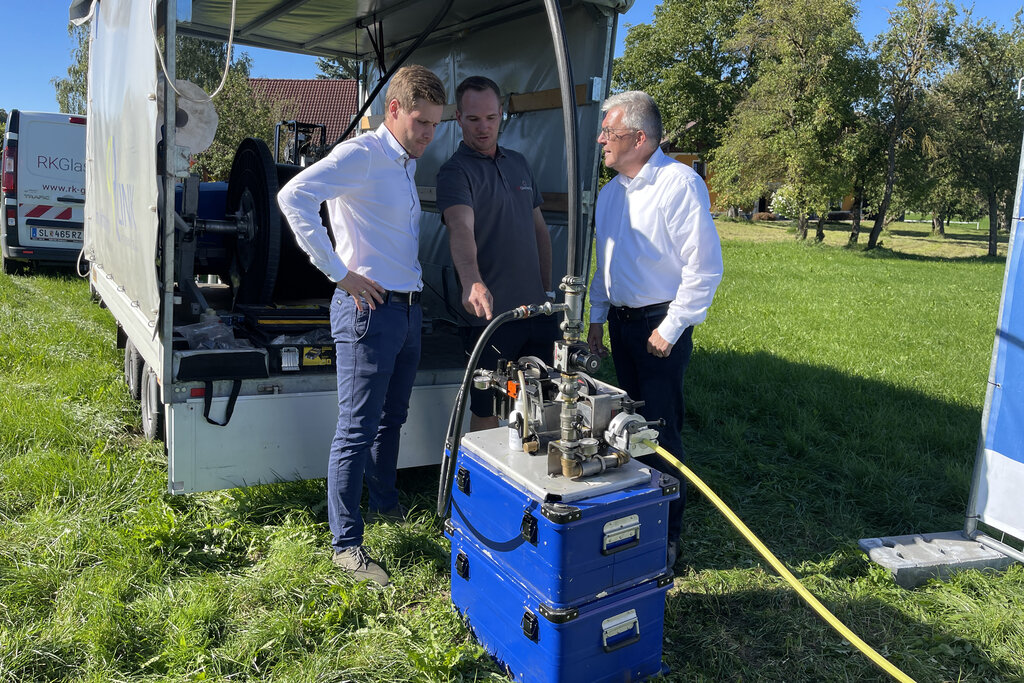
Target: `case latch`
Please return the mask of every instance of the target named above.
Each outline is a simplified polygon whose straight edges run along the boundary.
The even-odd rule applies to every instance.
[[[456,555],[455,567],[457,575],[464,579],[468,579],[469,573],[469,563],[468,558],[463,552],[459,552],[457,556]]]
[[[520,534],[523,539],[529,543],[535,546],[537,545],[538,527],[537,519],[527,510],[524,513],[521,523]]]
[[[468,496],[470,492],[470,474],[468,470],[460,466],[456,475],[456,483],[459,490]]]

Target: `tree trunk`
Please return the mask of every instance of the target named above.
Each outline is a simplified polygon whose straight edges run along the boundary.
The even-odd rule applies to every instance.
[[[801,213],[798,223],[798,229],[796,239],[800,241],[806,240],[808,228],[808,217],[806,213]]]
[[[988,195],[989,215],[990,223],[988,245],[988,256],[997,256],[998,211],[996,195],[994,190],[989,190]]]
[[[825,220],[825,216],[819,216],[817,221],[815,241],[819,243],[823,242],[825,238],[825,234],[823,228]]]
[[[857,244],[861,225],[863,201],[863,189],[860,187],[855,187],[854,202],[852,216],[852,223],[851,232],[848,241],[849,245]]]
[[[932,235],[944,238],[945,236],[944,228],[945,222],[945,218],[944,211],[932,212]]]
[[[897,117],[890,135],[887,148],[888,160],[884,193],[868,240],[867,249],[876,248],[878,239],[884,225],[887,211],[890,204],[895,178],[895,147],[897,132],[900,128],[901,122],[900,117]]]

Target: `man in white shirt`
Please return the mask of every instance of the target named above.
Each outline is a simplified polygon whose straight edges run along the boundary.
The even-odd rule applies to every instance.
[[[416,158],[423,154],[441,120],[446,95],[442,82],[424,66],[412,65],[398,69],[387,89],[385,121],[376,131],[341,142],[326,157],[298,174],[279,191],[278,202],[300,246],[310,257],[312,263],[338,284],[330,306],[331,327],[336,346],[339,410],[337,429],[330,450],[327,481],[327,501],[335,565],[359,578],[386,585],[390,578],[362,546],[364,525],[359,509],[364,476],[369,487],[369,512],[383,518],[405,518],[395,486],[400,430],[404,424],[420,355],[422,314],[419,302],[422,281],[418,253],[420,207],[415,181]],[[318,213],[322,202],[327,204],[334,241],[334,248]]]
[[[708,190],[702,178],[690,168],[667,157],[659,148],[662,132],[661,115],[651,96],[637,90],[611,96],[602,106],[605,115],[598,139],[603,148],[605,165],[619,173],[600,192],[596,209],[597,267],[590,291],[591,308],[588,341],[593,352],[604,354],[604,322],[608,322],[612,354],[620,387],[633,399],[645,402],[640,411],[647,420],[665,420],[658,439],[661,445],[680,460],[685,456],[681,436],[684,408],[683,378],[692,350],[692,328],[704,320],[723,272],[720,241],[711,216]],[[668,565],[674,564],[685,503],[685,481],[678,470],[657,454],[645,458],[651,465],[680,479],[682,496],[670,505],[668,527]]]

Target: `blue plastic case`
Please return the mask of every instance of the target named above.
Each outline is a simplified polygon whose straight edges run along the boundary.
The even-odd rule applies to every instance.
[[[452,546],[451,599],[479,642],[516,680],[534,683],[592,683],[638,681],[663,672],[661,661],[665,596],[671,584],[671,575],[664,575],[570,608],[558,608],[546,603],[510,575],[486,552],[450,523],[445,527]]]
[[[547,457],[507,451],[506,430],[499,429],[467,434],[459,452],[453,489],[451,520],[457,530],[496,563],[507,574],[530,591],[539,600],[554,608],[573,607],[645,582],[666,573],[667,518],[669,502],[679,497],[679,481],[634,461],[599,476],[577,482],[547,475]]]

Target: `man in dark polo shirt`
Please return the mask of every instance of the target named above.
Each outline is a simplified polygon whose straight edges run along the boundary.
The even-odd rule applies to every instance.
[[[456,118],[463,130],[463,139],[454,155],[441,167],[437,179],[437,205],[448,228],[451,252],[461,286],[462,305],[471,316],[472,329],[465,337],[467,354],[472,350],[483,329],[493,316],[524,304],[540,304],[552,297],[550,236],[540,208],[543,199],[524,156],[513,150],[497,146],[502,113],[499,88],[491,79],[471,75],[456,87]],[[550,363],[555,339],[559,336],[558,321],[552,315],[506,323],[494,333],[480,361],[480,368],[494,368],[499,357],[514,360],[532,354]],[[498,427],[490,391],[473,390],[471,394],[471,430]]]

